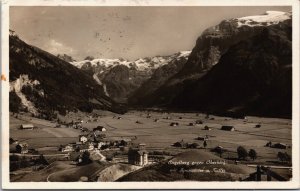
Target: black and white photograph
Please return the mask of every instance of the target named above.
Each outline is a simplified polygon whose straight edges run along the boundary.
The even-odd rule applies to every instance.
[[[146,1],[129,1],[125,4],[86,4],[82,1],[64,2],[55,5],[46,1],[29,1],[32,3],[19,5],[13,3],[6,7],[8,18],[2,25],[8,24],[2,31],[2,57],[7,56],[7,62],[2,62],[1,79],[2,109],[6,114],[1,113],[2,147],[2,178],[6,179],[10,188],[24,188],[39,185],[69,185],[63,188],[93,188],[86,185],[102,188],[109,182],[114,189],[123,184],[131,188],[146,182],[150,189],[165,184],[169,188],[175,188],[176,183],[192,188],[205,184],[221,188],[223,184],[235,188],[234,184],[247,185],[251,188],[259,187],[262,182],[268,187],[282,185],[295,188],[299,185],[299,79],[299,52],[299,1],[278,4],[246,5],[216,4],[211,5],[191,4],[159,4]]]

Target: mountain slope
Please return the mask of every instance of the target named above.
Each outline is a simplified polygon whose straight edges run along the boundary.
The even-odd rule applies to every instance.
[[[63,113],[67,111],[74,111],[78,110],[85,111],[90,111],[93,109],[102,109],[122,112],[120,105],[116,104],[104,94],[103,88],[95,82],[93,78],[77,68],[66,62],[38,48],[28,45],[17,37],[18,36],[9,36],[10,60],[10,92],[11,98],[10,102],[17,99],[20,105],[11,105],[12,109],[17,111],[23,108],[36,115],[49,115],[49,113],[56,111]]]
[[[169,68],[169,64],[173,65],[172,61],[179,60],[182,62],[186,62],[187,58],[191,51],[183,51],[169,56],[157,56],[149,58],[144,58],[138,59],[134,61],[130,61],[122,59],[98,59],[86,60],[78,62],[70,62],[75,66],[87,72],[92,75],[95,80],[105,88],[107,96],[108,96],[119,102],[127,102],[127,98],[131,96],[140,86],[152,76],[155,71],[163,67]]]
[[[146,107],[159,107],[182,110],[197,110],[205,112],[225,113],[232,112],[240,112],[246,114],[291,117],[291,40],[292,22],[291,13],[277,12],[270,11],[263,15],[244,17],[236,19],[224,20],[219,25],[206,29],[199,38],[187,62],[178,73],[175,74],[153,92],[147,95],[147,100],[142,100],[135,103],[135,106]],[[278,50],[273,50],[275,46]]]
[[[139,88],[130,95],[129,102],[130,105],[135,105],[138,103],[142,103],[145,105],[149,102],[147,101],[153,99],[150,97],[158,89],[169,79],[174,75],[181,70],[186,63],[189,54],[185,54],[184,56],[179,56],[172,60],[167,64],[162,66],[155,70],[151,77],[143,83],[142,84]]]
[[[221,58],[218,64],[209,71],[204,77],[188,86],[173,100],[172,107],[184,109],[193,109],[218,113],[226,113],[230,112],[239,113],[244,113],[252,115],[291,117],[292,107],[292,65],[291,28],[285,25],[264,29],[261,33],[247,40],[241,42],[231,47]]]

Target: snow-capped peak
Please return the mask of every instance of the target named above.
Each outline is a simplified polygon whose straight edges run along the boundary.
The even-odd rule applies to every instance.
[[[267,11],[265,14],[259,15],[242,17],[237,19],[238,24],[238,28],[239,27],[246,25],[251,27],[256,26],[263,26],[263,25],[267,26],[275,24],[279,24],[278,23],[291,18],[291,14],[290,12],[272,11]]]
[[[187,57],[190,55],[191,51],[182,51],[175,54],[168,56],[157,56],[149,58],[141,58],[134,61],[130,61],[122,59],[107,59],[101,58],[90,60],[85,60],[77,62],[76,61],[70,62],[73,65],[79,68],[81,68],[86,64],[91,64],[91,66],[96,67],[101,66],[107,68],[111,68],[118,65],[123,65],[128,67],[129,68],[134,68],[140,71],[144,71],[153,69],[157,69],[157,68],[169,63],[170,61],[174,59],[178,59],[183,57]]]

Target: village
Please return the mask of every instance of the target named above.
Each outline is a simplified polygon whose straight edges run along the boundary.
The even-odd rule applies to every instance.
[[[137,170],[172,159],[176,155],[186,151],[199,150],[211,153],[236,164],[265,165],[271,165],[290,166],[291,157],[290,120],[282,119],[272,119],[252,117],[234,118],[194,113],[171,113],[151,111],[146,112],[132,111],[122,115],[116,115],[111,113],[97,114],[74,113],[64,116],[59,116],[56,121],[47,121],[23,114],[11,114],[10,145],[10,158],[20,157],[11,162],[11,176],[20,181],[24,175],[22,169],[37,169],[41,170],[58,161],[68,162],[77,168],[81,168],[97,161],[106,166],[117,164],[135,167],[123,173],[122,176]],[[244,155],[250,159],[243,160],[239,153],[239,147],[245,150]],[[87,181],[95,181],[86,173],[82,178]],[[21,159],[28,161],[26,165]],[[274,126],[281,127],[275,129]],[[285,131],[280,132],[280,128]]]

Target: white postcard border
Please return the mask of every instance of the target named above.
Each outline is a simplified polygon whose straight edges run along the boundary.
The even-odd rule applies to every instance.
[[[7,189],[143,189],[205,189],[234,189],[238,188],[243,189],[276,189],[299,188],[299,127],[300,129],[299,117],[299,65],[299,1],[295,0],[205,0],[200,1],[194,0],[130,0],[111,0],[109,1],[101,0],[15,0],[2,0],[1,5],[1,73],[5,75],[7,80],[1,82],[1,138],[2,184],[2,188]],[[292,137],[293,177],[291,181],[285,182],[195,182],[197,181],[189,182],[87,182],[83,183],[77,182],[66,183],[50,182],[9,182],[9,98],[9,57],[8,53],[9,49],[8,45],[9,11],[9,6],[292,6],[293,14],[293,100]]]

